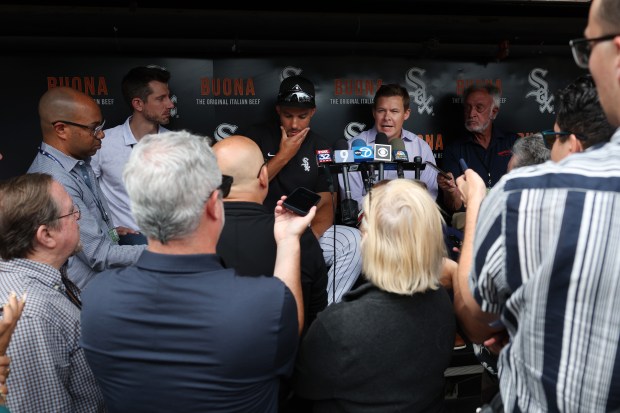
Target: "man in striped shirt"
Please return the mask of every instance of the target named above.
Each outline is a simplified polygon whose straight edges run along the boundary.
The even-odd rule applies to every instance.
[[[510,341],[500,354],[500,392],[506,412],[588,411],[595,412],[620,409],[620,316],[617,308],[620,302],[620,136],[620,128],[607,144],[566,158],[560,162],[522,168],[503,177],[481,204],[485,192],[483,180],[470,169],[458,180],[467,204],[467,218],[461,265],[455,293],[455,302],[462,321],[464,312],[480,324],[477,332],[473,320],[466,329],[473,341],[480,342],[487,338],[499,320],[508,330]],[[620,3],[616,0],[593,0],[584,39],[572,40],[571,45],[577,65],[591,69],[603,108],[610,123],[617,128],[620,124],[620,79],[616,74],[620,53]],[[473,256],[469,249],[473,235]]]

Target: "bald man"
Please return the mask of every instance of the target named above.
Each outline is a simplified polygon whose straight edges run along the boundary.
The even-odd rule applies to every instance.
[[[225,224],[217,246],[217,252],[223,259],[227,267],[234,267],[241,275],[273,274],[276,254],[276,246],[273,229],[274,223],[274,212],[267,209],[263,204],[268,192],[269,184],[268,170],[265,165],[260,148],[254,141],[244,136],[234,135],[216,143],[213,148],[220,169],[223,175],[231,176],[233,180],[229,195],[224,199],[225,215]],[[309,326],[319,312],[327,306],[327,269],[319,243],[309,227],[301,238],[301,276],[305,316],[304,331]]]
[[[126,233],[127,229],[120,227],[116,229],[111,222],[109,208],[90,166],[90,159],[101,147],[101,141],[104,137],[103,128],[105,123],[99,107],[91,97],[73,89],[65,87],[49,89],[39,100],[39,114],[43,139],[36,156],[28,171],[30,173],[39,172],[51,175],[62,184],[72,198],[75,205],[81,211],[80,234],[83,250],[69,259],[67,273],[68,277],[81,289],[98,273],[107,268],[131,265],[136,261],[146,246],[118,246],[118,233]]]

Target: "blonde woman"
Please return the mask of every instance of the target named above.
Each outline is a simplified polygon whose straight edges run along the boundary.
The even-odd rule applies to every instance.
[[[362,260],[363,272],[369,282],[346,295],[342,302],[331,306],[320,313],[302,341],[294,375],[295,392],[303,399],[313,401],[312,412],[367,412],[390,411],[417,412],[438,412],[444,410],[444,370],[449,366],[455,337],[455,320],[449,295],[439,284],[446,250],[442,232],[442,219],[439,209],[424,187],[412,180],[396,179],[378,184],[366,195],[363,202],[364,216],[362,223]]]

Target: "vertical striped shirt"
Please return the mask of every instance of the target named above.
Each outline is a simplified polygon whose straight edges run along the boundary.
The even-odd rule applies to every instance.
[[[521,168],[503,177],[491,191],[481,206],[474,244],[474,261],[470,279],[470,287],[482,310],[499,314],[510,335],[510,343],[500,354],[500,389],[506,412],[528,411],[601,412],[620,408],[620,355],[618,345],[620,337],[620,128],[608,143],[601,148],[570,156],[559,163],[548,162],[539,166]]]

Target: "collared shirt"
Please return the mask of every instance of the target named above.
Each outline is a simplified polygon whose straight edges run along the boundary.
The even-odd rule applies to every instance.
[[[491,190],[481,206],[474,243],[474,264],[470,277],[470,289],[483,310],[499,314],[510,335],[510,343],[501,351],[499,368],[500,388],[506,412],[519,411],[537,412],[556,411],[602,412],[620,409],[620,320],[618,309],[620,288],[620,128],[605,147],[572,155],[557,163],[549,161],[541,165],[520,168],[504,176]]]
[[[506,174],[508,164],[512,155],[512,147],[518,138],[517,134],[511,133],[507,133],[492,125],[492,136],[489,146],[485,148],[475,141],[472,133],[470,133],[460,142],[446,144],[442,161],[442,165],[444,170],[453,174],[455,179],[463,174],[459,161],[462,158],[466,162],[468,167],[472,169],[482,177],[488,188],[496,184],[503,175]]]
[[[224,269],[218,256],[211,254],[171,255],[154,253],[146,250],[135,266],[107,271],[96,277],[82,293],[82,341],[89,363],[100,382],[109,412],[120,412],[277,412],[280,377],[291,375],[299,338],[295,298],[283,282],[275,277],[238,276],[233,269]]]
[[[89,165],[89,160],[78,160],[67,155],[49,145],[42,143],[41,148],[29,169],[28,173],[40,172],[49,174],[63,186],[81,211],[81,217],[79,222],[80,238],[84,250],[69,259],[68,276],[79,288],[83,288],[95,274],[107,268],[117,266],[125,266],[134,264],[146,246],[120,246],[112,238],[109,231],[114,228],[109,215],[109,211],[105,197],[101,193],[99,186]],[[89,187],[82,177],[80,169],[83,165],[87,168],[93,190]]]
[[[122,178],[123,170],[128,160],[134,145],[138,143],[130,128],[131,115],[124,123],[104,131],[105,137],[102,141],[102,146],[91,159],[91,165],[95,175],[98,179],[102,191],[107,200],[114,226],[122,226],[136,230],[139,228],[131,212],[130,201]],[[166,128],[159,126],[158,133],[169,132]]]
[[[263,204],[272,212],[282,195],[288,195],[299,186],[305,187],[317,193],[329,191],[329,174],[322,174],[316,160],[316,151],[320,149],[329,149],[330,147],[319,134],[310,130],[297,152],[291,159],[269,183],[269,189],[268,194]],[[263,154],[264,159],[269,160],[279,151],[282,131],[278,122],[254,125],[241,133],[255,141]]]
[[[80,330],[80,310],[68,299],[59,271],[49,265],[26,259],[15,259],[7,261],[0,261],[0,299],[5,301],[12,290],[18,294],[27,293],[26,304],[6,352],[11,359],[11,372],[7,381],[10,393],[7,399],[7,405],[12,412],[105,412],[102,394],[86,361],[83,349],[79,346]]]
[[[423,165],[428,161],[436,165],[436,163],[433,153],[429,145],[415,133],[403,129],[401,137],[405,145],[409,162],[413,161],[414,157],[421,156]],[[348,174],[351,193],[351,198],[357,201],[361,210],[363,198],[366,193],[361,173],[357,172]],[[424,182],[432,198],[436,199],[438,194],[437,173],[433,168],[424,168],[420,173],[420,181]],[[377,133],[376,125],[371,130],[364,131],[349,141],[349,149],[351,146],[352,142],[358,139],[362,139],[370,146],[374,145]],[[384,173],[384,179],[398,179],[397,170],[386,170]],[[415,179],[415,171],[404,171],[404,177],[407,179]],[[339,177],[341,193],[344,197],[344,184],[342,174]]]
[[[277,248],[273,232],[275,215],[260,204],[251,202],[228,201],[224,203],[226,221],[217,244],[217,251],[229,268],[235,268],[240,275],[272,275],[275,265]],[[309,326],[319,312],[327,307],[327,270],[320,244],[309,227],[300,237],[301,255],[301,278],[303,297],[305,327]]]

